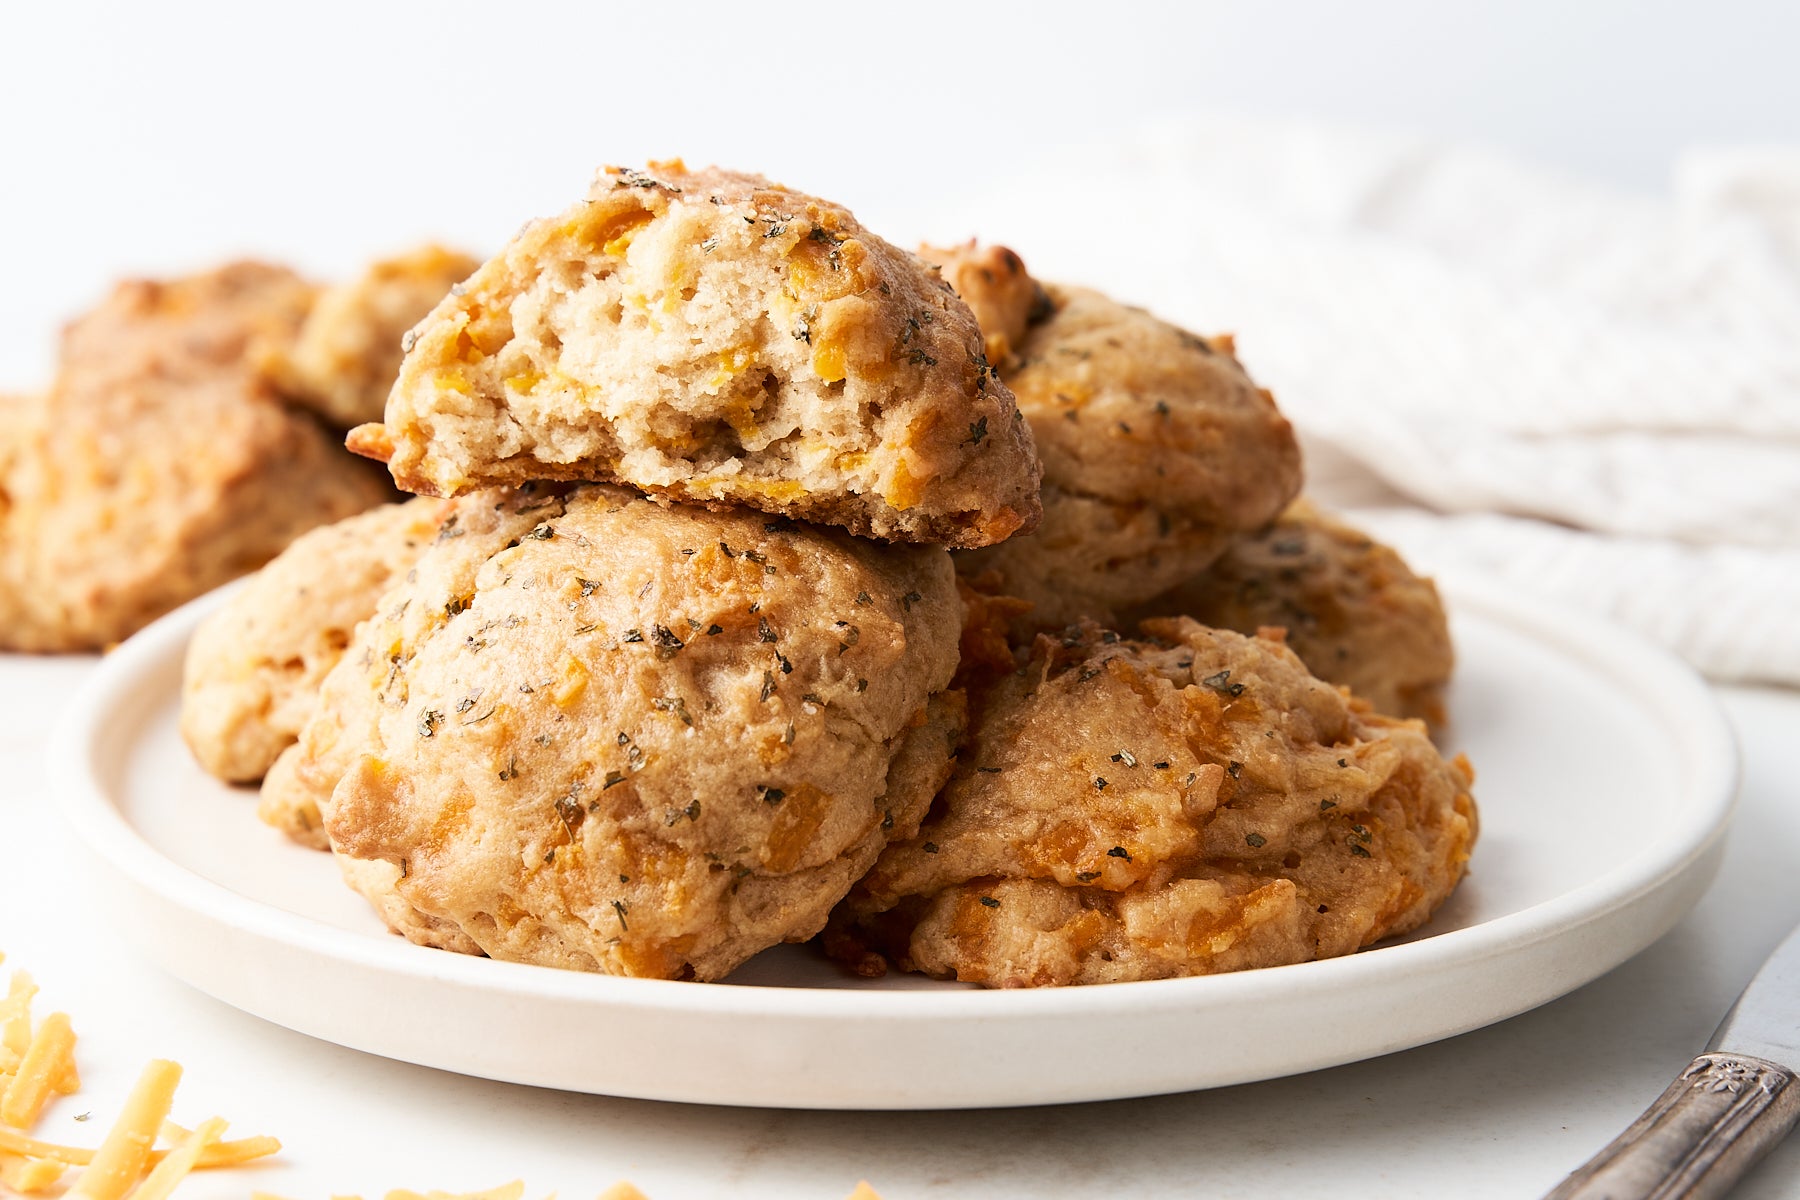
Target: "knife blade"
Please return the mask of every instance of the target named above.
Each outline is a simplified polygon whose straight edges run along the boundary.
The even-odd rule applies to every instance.
[[[1724,1196],[1744,1173],[1785,1137],[1800,1115],[1800,930],[1792,931],[1760,968],[1706,1046],[1674,1083],[1623,1133],[1547,1195],[1546,1200],[1704,1200]]]
[[[1708,1050],[1749,1056],[1780,1064],[1800,1074],[1800,927],[1790,933],[1754,976],[1707,1046]]]

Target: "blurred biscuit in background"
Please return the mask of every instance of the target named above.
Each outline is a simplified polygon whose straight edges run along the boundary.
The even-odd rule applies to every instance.
[[[294,335],[315,290],[287,269],[241,261],[204,274],[166,282],[128,281],[64,331],[58,378],[28,418],[5,482],[10,501],[0,546],[23,599],[18,621],[0,629],[0,646],[15,651],[101,650],[187,600],[265,563],[303,531],[362,510],[392,495],[381,479],[345,454],[321,425],[284,405],[248,361],[251,346]]]
[[[312,410],[333,427],[343,430],[365,422],[379,422],[402,360],[404,336],[454,287],[481,265],[474,257],[433,244],[373,264],[351,282],[322,290],[294,337],[275,339],[261,349],[260,364],[283,396]]]

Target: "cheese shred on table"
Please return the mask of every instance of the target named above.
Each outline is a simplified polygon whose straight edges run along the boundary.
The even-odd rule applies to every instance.
[[[63,1145],[29,1136],[52,1095],[73,1095],[81,1085],[74,1054],[76,1037],[68,1014],[55,1012],[34,1025],[31,1008],[38,989],[28,973],[15,969],[0,1003],[0,1189],[30,1195],[51,1191],[70,1169],[82,1168],[62,1200],[167,1200],[192,1170],[235,1166],[278,1153],[282,1143],[268,1135],[222,1141],[228,1122],[214,1116],[190,1130],[169,1119],[183,1068],[177,1063],[158,1059],[148,1063],[101,1145],[93,1149]],[[523,1179],[491,1188],[468,1192],[389,1190],[382,1200],[524,1200]],[[639,1188],[623,1180],[603,1192],[596,1200],[650,1200]],[[859,1183],[847,1200],[881,1200],[867,1181]],[[271,1192],[251,1191],[251,1200],[285,1200]],[[357,1196],[336,1196],[332,1200],[363,1200]]]
[[[33,1024],[32,1004],[38,989],[27,972],[14,970],[0,1004],[0,1187],[29,1196],[55,1188],[72,1168],[81,1171],[64,1194],[65,1200],[166,1200],[192,1170],[233,1166],[277,1153],[281,1143],[266,1135],[222,1142],[227,1123],[215,1116],[190,1131],[168,1120],[183,1068],[168,1060],[151,1060],[98,1148],[67,1146],[30,1136],[52,1097],[74,1095],[81,1083],[75,1057],[76,1036],[68,1014],[56,1012]]]

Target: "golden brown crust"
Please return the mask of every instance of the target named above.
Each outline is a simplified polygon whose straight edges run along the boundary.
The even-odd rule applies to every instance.
[[[394,444],[385,425],[377,424],[364,424],[351,429],[346,434],[345,445],[352,453],[384,463],[388,462],[395,452]]]
[[[1129,641],[1089,624],[1063,638],[1039,637],[1024,670],[1001,678],[977,710],[971,737],[950,783],[915,836],[892,844],[834,915],[827,948],[866,972],[877,950],[910,969],[992,986],[1034,986],[1160,978],[1282,964],[1342,954],[1420,925],[1461,879],[1477,828],[1467,764],[1440,758],[1419,724],[1379,717],[1312,676],[1281,644],[1167,619],[1146,626],[1154,641]]]
[[[1026,271],[1023,261],[1011,248],[995,245],[978,245],[974,240],[952,248],[921,246],[919,256],[940,269],[943,277],[972,311],[982,332],[989,362],[1005,376],[1012,370],[1029,326],[1048,317],[1054,306],[1048,292]]]
[[[258,346],[288,342],[296,335],[318,292],[316,287],[285,267],[246,260],[233,262],[207,272],[169,280],[134,279],[120,282],[98,306],[66,325],[61,338],[60,372],[134,378],[150,372],[181,380],[212,368],[234,369],[243,365]]]
[[[534,222],[420,324],[388,404],[383,430],[354,430],[351,447],[384,459],[406,490],[443,495],[533,479],[604,480],[711,507],[743,506],[839,526],[867,536],[965,546],[988,544],[1037,524],[1038,467],[1030,436],[1007,389],[988,365],[974,318],[948,287],[916,259],[864,230],[846,209],[751,176],[713,169],[690,171],[677,161],[639,172],[608,167],[584,201],[557,217]]]
[[[1210,341],[1091,290],[1049,285],[1054,312],[1030,331],[1022,348],[1022,364],[1007,378],[1039,441],[1047,479],[1069,492],[1127,503],[1148,503],[1169,514],[1229,529],[1256,529],[1274,518],[1299,491],[1302,464],[1292,431],[1266,391],[1256,386],[1221,340]]]
[[[1318,677],[1349,688],[1380,712],[1444,723],[1441,690],[1453,674],[1454,652],[1443,607],[1433,582],[1415,575],[1397,552],[1301,500],[1264,531],[1240,537],[1211,567],[1122,616],[1126,628],[1150,617],[1183,615],[1205,624],[1249,634],[1264,626],[1285,628],[1287,644]]]
[[[1036,532],[990,547],[956,553],[957,572],[981,589],[1007,594],[1032,605],[1026,630],[1057,629],[1084,618],[1110,623],[1117,612],[1173,587],[1225,551],[1233,535],[1215,526],[1178,519],[1147,503],[1122,503],[1065,492],[1049,482],[1043,487],[1044,519]]]
[[[662,506],[622,489],[594,485],[477,492],[457,500],[440,539],[419,558],[409,579],[390,590],[326,683],[294,772],[331,791],[320,812],[338,854],[388,868],[352,874],[403,933],[442,943],[449,927],[491,956],[620,974],[715,979],[766,945],[810,937],[892,834],[913,829],[946,776],[962,723],[960,697],[943,694],[955,666],[960,608],[947,555],[940,548],[887,546],[758,514]]]
[[[1264,526],[1299,491],[1302,467],[1292,431],[1267,392],[1255,386],[1235,359],[1229,338],[1204,339],[1087,289],[1036,285],[1011,250],[970,245],[930,253],[980,317],[992,351],[1003,347],[1002,377],[1012,386],[1044,458],[1043,521],[1034,533],[956,555],[959,573],[1032,603],[1034,629],[1055,629],[1082,617],[1107,622],[1201,570],[1225,550],[1236,533]]]
[[[227,604],[202,622],[190,640],[184,668],[180,725],[184,739],[205,770],[231,783],[261,780],[281,752],[294,742],[315,706],[321,682],[349,644],[358,623],[370,616],[390,582],[405,572],[437,532],[449,502],[419,498],[409,503],[384,505],[302,535],[246,582]]]
[[[258,363],[284,397],[310,409],[334,427],[344,429],[366,422],[379,422],[402,360],[402,338],[456,285],[479,267],[479,260],[432,243],[370,265],[357,279],[321,291],[297,333],[262,347]]]

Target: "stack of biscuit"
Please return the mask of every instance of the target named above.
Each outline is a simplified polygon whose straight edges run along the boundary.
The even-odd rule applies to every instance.
[[[969,247],[911,255],[880,240],[840,206],[742,174],[670,163],[604,171],[581,202],[526,228],[411,329],[383,414],[347,437],[417,497],[303,536],[200,627],[190,648],[181,725],[202,765],[227,781],[262,781],[262,816],[301,842],[326,849],[392,929],[426,946],[634,977],[717,980],[764,947],[814,938],[860,973],[899,967],[998,987],[1185,976],[1343,953],[1421,924],[1460,880],[1476,827],[1466,764],[1441,758],[1420,721],[1385,714],[1325,679],[1353,682],[1412,712],[1430,712],[1450,662],[1436,595],[1389,552],[1304,506],[1292,432],[1222,339],[1201,339],[1088,291],[1038,285],[1010,251]],[[1388,656],[1392,635],[1432,643]]]

